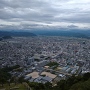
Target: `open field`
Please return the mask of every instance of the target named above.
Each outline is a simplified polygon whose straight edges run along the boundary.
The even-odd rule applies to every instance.
[[[16,86],[13,82],[10,86],[8,84],[4,84],[3,87],[0,85],[0,90],[27,90],[26,86],[23,84],[16,84]]]

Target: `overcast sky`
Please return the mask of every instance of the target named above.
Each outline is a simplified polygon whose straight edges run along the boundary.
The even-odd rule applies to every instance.
[[[0,30],[27,30],[44,29],[59,29],[63,28],[70,29],[90,29],[90,0],[0,0]]]

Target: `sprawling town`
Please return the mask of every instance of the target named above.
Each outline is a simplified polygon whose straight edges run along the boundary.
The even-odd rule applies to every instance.
[[[65,79],[70,76],[74,74],[76,75],[83,74],[89,72],[90,72],[90,39],[78,38],[69,37],[51,36],[39,36],[35,37],[14,37],[11,39],[7,39],[0,41],[0,68],[7,67],[5,66],[9,67],[17,65],[21,66],[18,69],[20,70],[15,70],[8,72],[11,74],[18,77],[23,76],[24,76],[24,79],[30,81],[28,82],[33,82],[44,83],[49,82],[54,83],[60,81],[61,79]]]

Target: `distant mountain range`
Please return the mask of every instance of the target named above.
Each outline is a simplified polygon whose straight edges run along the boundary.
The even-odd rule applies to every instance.
[[[0,31],[0,37],[5,36],[14,36],[19,37],[17,36],[21,37],[25,36],[23,37],[35,36],[39,35],[40,37],[40,35],[43,36],[59,36],[72,37],[82,38],[86,38],[90,39],[90,30],[70,30],[64,31],[66,30],[62,31],[64,30],[37,30],[27,31],[23,30],[21,31],[15,30],[17,31]]]
[[[36,34],[29,32],[27,32],[23,31],[25,32],[21,31],[0,31],[0,37],[7,36],[12,36],[19,37],[17,36],[22,37],[24,36],[25,37],[34,36],[38,36]]]
[[[46,30],[38,31],[40,30],[36,31],[31,31],[34,33],[38,35],[51,36],[60,36],[71,37],[84,38],[88,38],[89,40],[90,36],[90,30],[70,30],[64,31],[66,30],[62,31],[64,30],[55,30],[57,31],[53,30],[49,30],[45,31]]]

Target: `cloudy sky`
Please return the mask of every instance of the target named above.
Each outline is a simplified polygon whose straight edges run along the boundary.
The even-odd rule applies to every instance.
[[[70,29],[90,29],[90,0],[0,0],[0,30],[27,30],[44,29],[59,29],[63,28]]]

